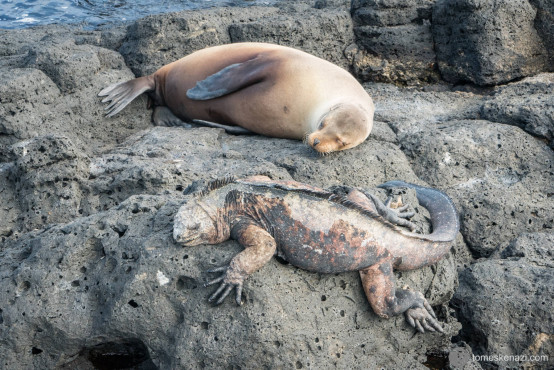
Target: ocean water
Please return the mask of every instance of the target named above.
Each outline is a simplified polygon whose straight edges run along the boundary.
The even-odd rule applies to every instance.
[[[266,5],[276,2],[273,0],[262,1],[246,0],[129,0],[39,0],[0,0],[0,28],[6,29],[23,28],[39,25],[54,24],[82,23],[85,28],[90,28],[119,21],[131,21],[148,15],[192,9],[205,8],[219,6],[233,6]]]

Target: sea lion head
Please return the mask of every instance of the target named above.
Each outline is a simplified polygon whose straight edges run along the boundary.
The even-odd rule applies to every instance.
[[[335,151],[345,150],[356,146],[363,142],[369,135],[373,124],[373,116],[360,106],[355,104],[340,104],[330,109],[320,120],[316,130],[307,136],[307,143],[319,153],[326,154]]]
[[[179,210],[175,217],[173,235],[175,241],[186,246],[196,246],[200,244],[216,244],[226,240],[218,226],[218,213],[216,209],[205,202],[193,198],[185,203]]]

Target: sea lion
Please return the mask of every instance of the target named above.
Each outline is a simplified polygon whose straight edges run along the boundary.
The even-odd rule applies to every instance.
[[[238,43],[205,48],[160,68],[154,74],[109,86],[100,92],[98,96],[106,96],[101,102],[110,102],[106,109],[108,118],[115,115],[135,98],[145,92],[149,94],[149,106],[154,106],[153,122],[158,125],[182,125],[184,121],[196,120],[207,121],[207,125],[223,127],[232,132],[252,132],[273,137],[304,140],[318,152],[327,153],[351,148],[363,142],[369,136],[373,123],[374,106],[370,96],[350,73],[332,63],[296,49],[272,44],[258,43]]]

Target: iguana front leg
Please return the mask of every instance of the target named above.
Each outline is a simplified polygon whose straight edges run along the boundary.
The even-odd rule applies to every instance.
[[[216,306],[222,302],[234,287],[236,290],[236,304],[241,305],[242,284],[247,277],[259,269],[269,261],[275,253],[276,249],[276,244],[274,239],[265,229],[253,224],[247,224],[245,225],[237,225],[232,231],[232,237],[238,241],[245,249],[234,257],[231,261],[228,266],[218,268],[207,271],[210,272],[224,272],[221,276],[205,284],[205,286],[221,283],[219,287],[208,300],[211,302],[215,301]]]
[[[368,300],[375,313],[380,316],[386,318],[404,313],[408,323],[422,333],[426,330],[444,332],[436,318],[434,312],[422,293],[413,291],[395,288],[395,280],[392,263],[392,256],[388,255],[383,260],[376,264],[360,271],[361,281]]]

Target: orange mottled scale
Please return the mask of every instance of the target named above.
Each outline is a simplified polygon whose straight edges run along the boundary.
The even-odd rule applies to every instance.
[[[294,265],[307,270],[325,273],[331,273],[360,270],[374,264],[383,257],[386,249],[377,242],[380,232],[378,222],[367,217],[360,217],[359,213],[342,205],[319,199],[308,194],[288,193],[282,190],[272,189],[271,195],[242,192],[234,192],[227,205],[231,217],[237,225],[232,226],[231,236],[240,228],[253,222],[260,225],[272,235],[277,245],[277,255]],[[333,217],[329,218],[330,213]]]

